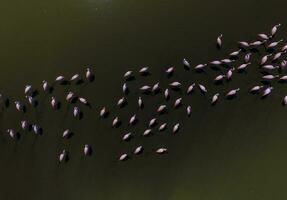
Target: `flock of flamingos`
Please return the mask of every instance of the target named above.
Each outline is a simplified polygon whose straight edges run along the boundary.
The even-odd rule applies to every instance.
[[[281,75],[282,71],[287,68],[287,61],[283,58],[287,51],[287,44],[281,45],[284,39],[275,40],[276,33],[281,24],[273,26],[269,34],[260,33],[254,41],[239,41],[237,50],[230,53],[228,57],[224,59],[215,60],[210,62],[191,66],[190,62],[186,59],[182,60],[183,67],[187,70],[193,70],[199,73],[204,71],[207,67],[214,68],[223,68],[224,73],[214,77],[214,83],[216,84],[231,80],[235,70],[239,73],[247,70],[252,61],[252,55],[259,51],[259,48],[264,50],[265,54],[261,58],[257,64],[263,72],[262,81],[268,84],[263,84],[255,85],[250,88],[250,93],[260,95],[263,99],[270,95],[273,89],[270,82],[276,80],[283,82],[287,81],[287,75]],[[170,101],[170,91],[184,91],[185,95],[190,95],[196,88],[203,94],[207,94],[208,90],[203,84],[195,83],[191,83],[187,88],[183,88],[180,81],[173,81],[165,88],[161,88],[159,81],[153,85],[142,85],[138,90],[142,95],[138,97],[137,104],[139,110],[144,109],[144,101],[146,95],[163,95],[163,101],[155,110],[158,116],[165,114],[169,108],[164,102]],[[132,71],[128,71],[123,75],[124,81],[122,88],[123,96],[116,102],[116,106],[123,109],[127,104],[127,100],[126,96],[130,92],[129,87],[129,83],[135,80],[135,75],[144,76],[150,76],[151,74],[148,67],[143,67],[136,72]],[[180,130],[180,123],[169,125],[166,123],[159,123],[157,117],[153,117],[146,125],[145,131],[141,135],[147,138],[156,132],[161,132],[166,130],[168,126],[170,127],[172,133],[175,134]],[[72,114],[74,118],[81,118],[82,113],[80,104],[89,106],[90,102],[86,98],[77,96],[72,90],[66,96],[67,103],[73,106]],[[30,85],[26,85],[24,90],[26,103],[20,101],[14,101],[17,112],[26,112],[26,104],[36,106],[37,102],[35,99],[35,89]],[[240,93],[240,88],[234,88],[224,94],[219,92],[211,94],[210,103],[214,106],[221,97],[231,99]],[[140,155],[144,151],[144,147],[140,145],[130,152],[124,152],[118,155],[118,161],[124,161],[134,156]],[[53,84],[65,85],[67,83],[76,83],[83,80],[80,74],[76,74],[69,79],[63,76],[58,76]],[[23,120],[19,123],[21,130],[29,130],[37,134],[41,134],[42,130],[41,126],[37,124],[30,124],[27,120]],[[60,163],[68,161],[69,152],[64,149],[58,154],[58,159]],[[107,106],[100,108],[99,113],[100,117],[104,119],[109,118],[109,110]],[[91,82],[95,79],[92,69],[87,68],[85,74],[86,81]],[[6,133],[13,139],[19,138],[19,132],[12,128],[8,128]],[[52,93],[51,86],[45,79],[42,83],[42,89],[44,93]],[[59,102],[55,96],[52,95],[50,103],[52,109],[60,109]],[[121,125],[122,121],[118,116],[112,117],[111,126],[115,128]],[[133,114],[128,121],[129,126],[135,126],[138,122],[137,114]],[[92,150],[91,145],[85,144],[83,148],[83,154],[90,157]],[[171,77],[175,71],[175,67],[167,67],[164,72],[167,77]],[[164,146],[160,146],[155,151],[156,154],[166,154],[169,150]],[[181,96],[174,101],[173,106],[175,108],[183,107]],[[122,141],[128,141],[135,135],[129,132],[122,135]],[[219,35],[216,41],[218,49],[222,48],[223,40],[223,35]],[[67,139],[71,137],[72,132],[68,129],[63,132],[62,137]],[[185,106],[187,116],[192,115],[192,107],[189,105]],[[285,106],[287,103],[287,96],[283,96],[281,101]],[[242,58],[241,64],[235,67],[234,62]],[[80,102],[78,106],[73,105],[76,102]]]

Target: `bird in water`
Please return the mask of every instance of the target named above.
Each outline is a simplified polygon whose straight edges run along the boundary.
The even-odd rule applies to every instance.
[[[280,67],[278,66],[268,65],[264,65],[263,64],[262,69],[271,70],[277,69]]]
[[[147,85],[145,85],[141,87],[140,86],[140,90],[144,93],[149,93],[151,91],[151,87]]]
[[[237,68],[238,71],[241,71],[246,69],[248,65],[252,64],[250,63],[246,63],[242,64],[239,66]]]
[[[238,93],[236,92],[240,91],[240,88],[236,88],[238,89],[233,89],[229,91],[226,95],[226,97],[233,97]]]
[[[255,86],[250,89],[250,93],[257,93],[264,87],[261,85],[259,86]]]
[[[30,85],[26,85],[25,88],[24,92],[27,96],[28,95],[32,93],[32,86]]]
[[[157,82],[157,83],[153,85],[152,90],[153,93],[156,93],[160,91],[159,82]]]
[[[57,82],[61,84],[65,82],[65,77],[61,75],[57,77],[56,76],[55,82]]]
[[[103,118],[107,116],[108,112],[106,108],[107,107],[103,107],[100,111],[100,117],[101,117]]]
[[[27,120],[22,120],[20,123],[21,127],[23,130],[27,130],[29,128],[29,124],[28,124]]]
[[[119,99],[117,103],[117,106],[122,107],[123,107],[126,102],[125,98],[123,97]]]
[[[178,123],[176,123],[173,127],[172,131],[174,134],[178,132],[179,130],[179,128],[180,124]]]
[[[178,98],[175,100],[174,107],[177,108],[182,104],[182,98]]]
[[[87,99],[83,97],[79,97],[78,99],[81,103],[85,105],[89,105],[89,103]]]
[[[135,155],[138,155],[142,153],[143,151],[143,146],[138,146],[138,148],[137,146],[133,152]]]
[[[226,74],[226,78],[227,80],[231,80],[233,73],[233,72],[235,69],[233,66],[232,68],[228,70]]]
[[[217,83],[221,83],[226,76],[226,75],[221,74],[219,75],[214,78],[214,82]]]
[[[286,52],[286,51],[287,50],[276,53],[273,57],[272,61],[275,61],[279,59],[282,55],[283,54],[287,53]]]
[[[268,55],[263,56],[260,61],[260,64],[261,66],[266,64],[267,61],[269,56],[273,55],[272,54],[268,54]]]
[[[23,113],[24,109],[24,108],[23,104],[19,101],[15,101],[14,104],[15,102],[15,106],[17,110],[21,112],[22,111]]]
[[[192,93],[194,89],[195,83],[193,83],[188,87],[187,92],[187,94],[191,94]]]
[[[266,43],[266,40],[262,41],[260,40],[259,40],[249,43],[249,47],[250,45],[251,47],[256,49],[258,47]]]
[[[200,90],[203,94],[207,93],[207,90],[205,86],[201,84],[198,84]]]
[[[280,40],[275,42],[270,43],[267,47],[267,49],[272,49],[276,47],[279,43],[283,42],[283,39]]]
[[[63,132],[62,137],[65,138],[69,138],[72,134],[72,132],[68,129],[67,129]]]
[[[90,68],[86,68],[86,78],[88,81],[92,81],[94,75],[92,74],[94,73],[92,73]]]
[[[249,47],[250,46],[248,42],[244,41],[239,41],[238,43],[239,47],[245,49]]]
[[[150,73],[149,71],[149,67],[144,67],[140,69],[139,72],[141,75],[146,75]]]
[[[60,163],[68,161],[67,160],[68,152],[66,150],[62,150],[62,151],[59,155],[58,160]]]
[[[251,53],[247,53],[244,57],[244,61],[245,63],[249,63],[251,59],[251,55],[253,55]]]
[[[174,67],[168,67],[170,68],[166,69],[166,71],[165,71],[168,76],[171,76],[172,75],[174,71]]]
[[[135,113],[130,119],[129,122],[130,125],[134,125],[137,121],[137,118]]]
[[[189,61],[188,63],[187,59],[184,58],[182,62],[183,62],[183,64],[186,69],[190,69],[190,66],[191,68]]]
[[[156,151],[157,154],[164,154],[168,152],[167,148],[158,148]]]
[[[152,133],[152,129],[146,129],[143,134],[143,136],[147,136],[146,137],[151,135]]]
[[[157,110],[157,112],[161,114],[165,112],[166,111],[166,107],[168,106],[165,105],[160,105]]]
[[[70,93],[69,91],[66,97],[66,99],[68,102],[72,102],[74,100],[75,96],[75,94],[74,93],[70,91]]]
[[[188,116],[192,115],[191,114],[191,106],[189,106],[191,105],[187,106],[186,111]]]
[[[85,156],[90,156],[92,151],[92,149],[90,145],[86,144],[85,143],[83,151]]]
[[[70,79],[70,81],[74,81],[75,82],[79,81],[80,75],[78,74],[74,74]]]
[[[125,153],[121,155],[120,156],[118,159],[120,161],[124,161],[128,159],[128,154]]]
[[[271,93],[273,89],[273,87],[271,86],[269,87],[267,87],[263,92],[262,96],[263,98],[269,96]]]
[[[17,132],[13,129],[7,129],[6,131],[12,139],[17,139]]]
[[[222,59],[221,62],[225,64],[229,64],[235,61],[236,60],[226,59]]]
[[[243,49],[239,49],[239,50],[233,52],[228,55],[231,57],[235,57],[239,56],[239,55],[242,50]]]
[[[217,38],[217,47],[220,48],[222,47],[222,40],[223,34],[220,34]]]
[[[287,45],[286,43],[283,47],[282,45],[281,52],[285,52],[287,49]]]
[[[49,91],[49,86],[47,81],[45,80],[43,80],[42,83],[42,87],[44,91],[45,92]]]
[[[158,131],[164,131],[166,129],[167,125],[167,123],[164,123],[160,125],[158,129]]]
[[[79,118],[80,114],[80,108],[78,107],[74,107],[73,110],[73,114],[74,118]]]
[[[36,103],[35,99],[31,96],[29,95],[27,95],[25,96],[31,106],[36,106],[37,103]]]
[[[267,80],[272,80],[279,77],[279,75],[269,75],[271,74],[262,76],[262,79],[266,80],[269,81]]]
[[[124,78],[127,80],[129,80],[133,79],[134,75],[133,77],[133,71],[128,71],[124,74]]]
[[[33,124],[32,127],[33,132],[37,135],[42,133],[42,130],[40,126],[36,124]]]
[[[115,117],[112,123],[112,127],[115,127],[119,126],[120,122],[120,121],[119,117]]]
[[[271,32],[271,36],[274,37],[278,30],[278,28],[282,25],[280,23],[272,27]]]
[[[278,79],[281,81],[287,81],[287,75],[285,75],[281,77]]]
[[[55,97],[51,97],[51,105],[53,109],[57,109],[57,107],[58,103]]]
[[[259,35],[258,33],[258,36],[260,40],[269,40],[270,38],[268,35],[264,33],[260,33]]]
[[[198,71],[202,70],[208,65],[206,64],[199,64],[195,66],[194,69]]]
[[[127,94],[129,91],[129,87],[128,89],[127,83],[124,83],[122,87],[123,94]]]
[[[211,102],[212,105],[215,105],[218,100],[219,97],[219,93],[217,93],[213,95]]]
[[[157,122],[157,119],[156,118],[152,118],[149,122],[149,125],[148,125],[150,128],[155,126]]]
[[[124,134],[124,136],[122,138],[123,141],[129,141],[131,139],[132,135],[133,134],[129,132],[129,133]]]
[[[142,98],[140,96],[138,99],[138,104],[139,108],[143,108],[143,104],[144,106]]]
[[[170,96],[169,95],[169,90],[167,89],[165,89],[164,94],[165,99],[168,100]]]
[[[210,62],[210,64],[217,66],[222,64],[222,62],[218,60],[213,60],[215,61]]]
[[[181,85],[181,83],[177,81],[175,81],[169,84],[171,88],[176,89],[180,89]]]
[[[280,64],[280,65],[282,69],[286,69],[287,63],[286,59],[285,61],[284,59]]]

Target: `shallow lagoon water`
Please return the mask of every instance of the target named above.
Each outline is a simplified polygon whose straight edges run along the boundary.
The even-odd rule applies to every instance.
[[[24,2],[18,1],[3,3],[0,15],[1,64],[0,83],[2,93],[11,97],[11,105],[0,113],[0,127],[3,134],[0,138],[0,152],[2,177],[1,192],[2,199],[203,199],[283,199],[286,195],[286,146],[285,119],[287,111],[280,103],[287,90],[285,85],[275,83],[273,94],[265,100],[248,94],[247,89],[260,81],[260,75],[255,65],[250,66],[247,74],[235,75],[233,81],[228,84],[214,86],[211,81],[218,72],[208,70],[204,75],[184,71],[181,64],[182,57],[190,59],[192,65],[226,57],[228,53],[236,49],[236,41],[254,39],[257,33],[269,31],[274,24],[281,22],[282,26],[277,38],[285,37],[286,30],[285,8],[287,4],[282,0],[265,3],[254,1],[172,1],[123,1],[101,0],[71,1],[61,0],[41,2],[35,1]],[[184,108],[172,111],[169,115],[162,115],[161,120],[170,124],[181,123],[180,132],[175,136],[170,134],[170,129],[146,139],[139,136],[144,130],[146,121],[151,117],[151,113],[162,100],[161,96],[145,97],[147,106],[142,113],[134,110],[138,93],[131,92],[128,97],[130,103],[125,109],[119,110],[114,105],[121,96],[122,75],[128,70],[136,71],[142,66],[150,66],[152,75],[146,78],[138,77],[130,83],[131,91],[144,83],[154,83],[158,81],[164,86],[172,80],[181,80],[185,86],[194,81],[204,83],[212,94],[238,87],[242,89],[238,98],[231,101],[222,100],[214,107],[210,106],[208,97],[201,96],[197,90],[193,96],[184,96],[183,103],[191,105],[193,110],[191,118],[187,118]],[[38,95],[39,107],[35,110],[29,107],[25,115],[16,112],[12,104],[15,99],[24,99],[23,95],[24,85],[29,83],[38,88],[44,78],[50,82],[58,75],[62,74],[69,77],[75,73],[83,72],[87,66],[91,66],[95,73],[95,81],[90,84],[85,83],[79,86],[55,86],[54,95],[64,102],[64,94],[72,90],[92,101],[92,109],[82,107],[85,116],[80,122],[71,117],[72,108],[63,103],[60,111],[53,111],[49,104],[51,95]],[[10,127],[19,127],[19,121],[24,118],[39,123],[44,129],[43,135],[37,137],[31,133],[23,132],[20,140],[16,142],[10,140],[3,132]],[[111,129],[112,115],[117,114],[127,120],[135,111],[140,118],[139,124],[131,129],[124,125],[117,129]],[[121,152],[132,151],[137,145],[143,145],[145,149],[143,154],[123,163],[115,161]],[[70,161],[62,165],[57,163],[57,155],[64,148],[70,151]],[[111,110],[111,116],[106,120],[102,120],[98,117],[99,109],[106,104]],[[121,134],[127,130],[132,130],[138,136],[126,143],[120,141]],[[175,76],[168,80],[163,74],[163,70],[174,64],[177,68]],[[158,146],[166,146],[169,150],[168,155],[157,156],[152,153]],[[219,52],[215,47],[215,39],[221,32],[224,36],[223,48]],[[87,142],[93,147],[93,157],[83,157],[83,147]],[[60,135],[68,127],[76,133],[70,140],[63,140]],[[181,94],[173,93],[172,100]]]

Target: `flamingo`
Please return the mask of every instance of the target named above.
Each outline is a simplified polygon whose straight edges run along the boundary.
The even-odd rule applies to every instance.
[[[144,67],[140,69],[139,72],[142,76],[143,75],[149,74],[149,67]]]
[[[138,146],[134,151],[133,153],[136,155],[138,155],[142,153],[143,151],[143,147],[142,146]]]
[[[215,102],[217,102],[219,97],[219,93],[215,93],[217,94],[214,94],[211,100],[211,104],[213,105],[217,103]]]
[[[158,131],[164,131],[166,129],[167,125],[167,123],[164,123],[160,125],[158,129]]]
[[[239,90],[240,92],[240,88],[236,88],[238,89],[233,89],[229,91],[226,95],[226,97],[232,97],[236,95]]]
[[[167,148],[158,148],[156,151],[157,154],[164,154],[168,152]]]
[[[180,124],[178,123],[176,123],[173,127],[172,131],[174,134],[178,132]]]
[[[195,83],[193,83],[188,87],[187,92],[187,94],[191,94],[192,93],[194,89]]]
[[[267,87],[263,92],[262,96],[263,98],[269,96],[271,93],[273,89],[273,87],[271,86],[269,87]]]
[[[120,156],[118,160],[120,161],[124,161],[128,159],[128,154],[125,153],[121,155]]]
[[[250,89],[250,93],[258,93],[261,88],[262,90],[263,86],[261,85],[259,86],[255,86]]]
[[[150,121],[148,126],[151,127],[155,126],[157,122],[157,119],[156,118],[152,118]]]
[[[221,48],[222,44],[222,39],[223,35],[221,33],[217,38],[217,44],[218,48]]]

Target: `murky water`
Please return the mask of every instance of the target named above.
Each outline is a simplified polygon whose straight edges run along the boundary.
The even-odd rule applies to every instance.
[[[236,41],[253,39],[257,33],[269,31],[274,24],[281,22],[283,25],[277,38],[286,38],[286,1],[279,0],[266,3],[246,0],[230,2],[221,1],[130,1],[97,0],[71,1],[61,0],[57,1],[6,2],[1,5],[0,20],[0,63],[1,67],[0,80],[1,92],[11,98],[11,106],[1,111],[0,127],[3,134],[0,138],[1,178],[1,195],[3,199],[138,199],[275,199],[282,199],[286,198],[287,136],[285,129],[287,111],[280,103],[287,90],[285,85],[274,83],[274,93],[265,100],[248,94],[247,89],[259,82],[261,75],[255,65],[250,66],[247,74],[236,74],[230,83],[217,86],[212,85],[212,80],[218,72],[208,70],[203,75],[182,69],[181,60],[185,57],[190,59],[192,65],[226,57],[228,53],[236,49]],[[168,115],[163,115],[159,120],[170,124],[181,123],[180,133],[172,136],[170,126],[166,131],[147,138],[141,137],[147,122],[153,115],[156,106],[163,102],[163,95],[151,96],[143,96],[147,106],[142,113],[136,108],[136,100],[139,93],[132,92],[127,96],[129,103],[126,108],[119,110],[114,106],[121,95],[122,76],[126,70],[137,70],[142,66],[150,66],[152,77],[138,77],[128,84],[132,91],[144,84],[151,84],[160,81],[162,87],[166,87],[171,80],[179,80],[186,86],[193,82],[203,82],[211,93],[241,87],[240,95],[232,101],[222,100],[214,107],[210,106],[208,96],[204,97],[197,91],[192,95],[183,97],[183,105],[190,104],[193,110],[191,118],[186,117],[184,106],[177,110],[171,109]],[[93,105],[92,109],[82,107],[85,116],[81,121],[71,118],[72,107],[64,103],[59,111],[52,111],[49,103],[51,95],[40,94],[37,98],[40,104],[37,110],[29,107],[25,115],[16,112],[12,101],[17,99],[24,100],[23,89],[25,84],[31,84],[40,89],[43,78],[51,82],[59,74],[69,77],[75,73],[83,72],[90,65],[95,72],[95,81],[89,84],[62,86],[56,85],[53,94],[63,102],[67,91],[72,90],[90,100]],[[11,127],[19,127],[20,119],[27,119],[32,122],[39,123],[44,129],[43,136],[36,136],[29,132],[23,132],[20,140],[16,142],[4,135],[4,130]],[[145,151],[141,156],[134,156],[129,161],[122,163],[116,161],[118,154],[125,152],[131,152],[137,145],[144,145]],[[65,164],[58,165],[57,155],[64,148],[69,150],[71,160]],[[118,129],[111,129],[112,116],[118,115],[126,122]],[[98,116],[100,108],[105,105],[111,109],[111,116],[103,121]],[[168,80],[162,72],[170,65],[177,66],[175,76]],[[132,131],[137,135],[129,142],[120,142],[121,134],[126,131]],[[218,51],[215,47],[215,39],[220,33],[224,34],[223,50]],[[126,125],[127,121],[136,112],[140,120],[138,125],[131,128]],[[87,143],[93,146],[93,157],[83,157],[83,145]],[[62,140],[61,135],[65,128],[71,128],[75,134],[70,140]],[[169,151],[168,155],[160,156],[154,155],[153,151],[160,146],[168,147]],[[170,104],[182,93],[172,93]]]

